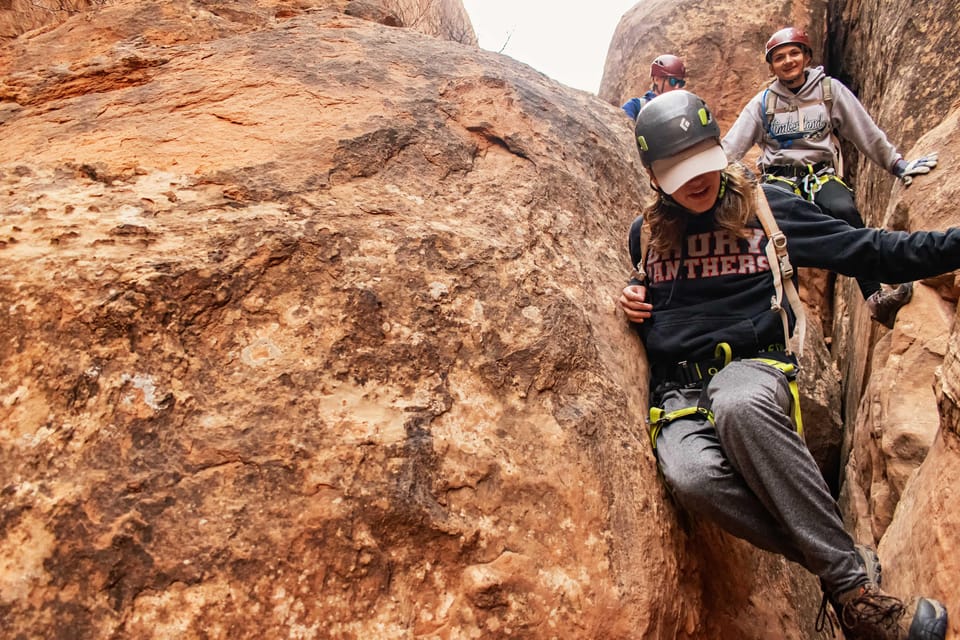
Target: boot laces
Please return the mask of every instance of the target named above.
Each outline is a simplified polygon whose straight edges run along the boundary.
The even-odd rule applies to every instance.
[[[818,633],[828,632],[830,638],[836,638],[836,630],[840,625],[832,606],[829,605],[829,599],[826,593],[824,593],[816,620],[815,629]]]
[[[842,611],[842,617],[845,625],[854,628],[864,624],[873,625],[889,629],[893,628],[897,625],[904,614],[905,607],[902,601],[895,597],[884,594],[869,584],[863,592],[844,605]]]

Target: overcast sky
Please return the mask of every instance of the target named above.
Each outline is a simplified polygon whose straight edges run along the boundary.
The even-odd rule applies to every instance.
[[[620,17],[641,0],[593,0],[583,3],[572,3],[561,0],[462,0],[478,37],[480,48],[502,53],[527,64],[556,80],[569,86],[594,93],[598,92],[608,47]]]

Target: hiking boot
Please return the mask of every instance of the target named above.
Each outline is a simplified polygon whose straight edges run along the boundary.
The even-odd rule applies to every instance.
[[[947,628],[947,612],[943,605],[935,600],[921,597],[915,598],[908,604],[895,597],[885,593],[878,587],[869,583],[836,596],[841,608],[840,620],[848,640],[944,640]]]
[[[858,559],[863,566],[869,582],[878,586],[882,586],[882,567],[877,553],[873,548],[865,545],[856,544],[855,549]]]
[[[895,319],[899,309],[911,300],[913,292],[913,282],[900,284],[896,289],[887,290],[881,289],[870,295],[866,301],[872,318],[889,329],[893,329]]]
[[[835,629],[839,626],[846,638],[855,638],[851,630],[842,621],[842,607],[835,598],[828,596],[825,589],[814,628],[819,632],[829,627],[831,637],[835,637]],[[882,583],[882,567],[878,555],[874,549],[866,545],[856,544],[855,549],[858,560],[863,568],[869,582],[879,588]],[[830,608],[826,607],[829,602]],[[821,589],[823,585],[821,580]]]

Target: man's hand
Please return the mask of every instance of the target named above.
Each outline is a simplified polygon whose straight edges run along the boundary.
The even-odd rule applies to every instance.
[[[938,156],[937,151],[927,155],[911,161],[899,160],[895,167],[895,174],[903,181],[904,185],[909,186],[912,182],[914,176],[928,173],[937,166],[937,160]]]
[[[652,313],[652,305],[645,302],[646,294],[646,287],[642,285],[629,285],[624,288],[620,297],[619,302],[627,317],[631,321],[637,323],[642,323],[646,319],[650,318]]]

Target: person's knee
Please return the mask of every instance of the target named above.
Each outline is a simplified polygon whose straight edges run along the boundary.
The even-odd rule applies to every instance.
[[[722,369],[716,376],[709,389],[710,407],[715,416],[722,416],[738,414],[748,411],[753,407],[760,408],[764,404],[758,383],[765,372],[746,363],[737,361]]]
[[[864,228],[864,223],[862,217],[857,208],[852,202],[842,204],[833,208],[834,216],[846,222],[856,228]]]
[[[711,499],[711,482],[717,475],[715,467],[718,461],[708,452],[703,452],[699,455],[690,455],[670,461],[661,459],[661,469],[665,481],[678,501],[689,508],[702,503]]]
[[[762,428],[770,414],[775,403],[780,374],[774,369],[758,363],[750,362],[735,362],[721,371],[710,388],[710,408],[713,413],[718,431],[726,437],[739,435],[745,438],[752,438],[751,429]]]

